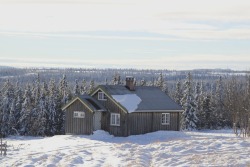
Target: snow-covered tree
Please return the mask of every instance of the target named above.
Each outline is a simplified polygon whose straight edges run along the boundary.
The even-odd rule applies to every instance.
[[[16,127],[17,130],[20,129],[19,124],[18,122],[20,118],[20,114],[22,109],[23,98],[24,94],[23,96],[23,91],[21,87],[19,86],[19,82],[16,83],[15,92],[15,103],[16,101],[15,106],[15,111],[16,109],[15,114],[15,118],[17,122]]]
[[[1,131],[4,136],[6,136],[10,133],[9,120],[10,112],[12,105],[12,104],[14,100],[14,88],[12,84],[8,79],[4,84],[2,91],[3,93],[3,98],[1,104],[1,122]]]
[[[113,76],[112,80],[112,84],[115,85],[121,85],[122,81],[121,83],[121,78],[119,74],[117,73]]]
[[[216,125],[215,126],[216,120],[213,118],[215,118],[213,114],[213,111],[211,103],[211,95],[207,93],[204,97],[202,103],[202,112],[203,110],[201,117],[203,122],[202,123],[202,128],[209,129],[214,129]]]
[[[40,109],[39,105],[40,103],[41,89],[40,76],[41,75],[37,74],[37,77],[33,85],[32,92],[32,98],[31,102],[32,108],[30,115],[30,119],[31,125],[29,130],[29,134],[32,135],[37,135],[37,129],[39,129],[40,128],[38,122],[37,124],[37,119],[40,113]]]
[[[17,131],[17,123],[18,121],[16,117],[17,113],[16,115],[16,102],[15,98],[12,102],[12,104],[10,110],[8,121],[9,135],[11,134],[12,135],[18,134]]]
[[[91,80],[88,93],[89,95],[92,91],[93,93],[93,91],[95,87],[95,85],[94,80]]]
[[[180,80],[178,80],[176,84],[176,90],[175,88],[174,98],[175,102],[179,104],[180,106],[181,104],[181,100],[183,96],[181,84]]]
[[[140,86],[146,86],[146,80],[144,79],[143,78],[140,82]]]
[[[204,116],[203,109],[202,105],[204,97],[204,83],[202,82],[196,82],[195,88],[194,99],[195,97],[196,109],[196,115],[198,118],[197,128],[199,128],[199,129],[204,127],[203,125],[205,120],[203,119],[206,119],[202,116]]]
[[[66,79],[66,75],[63,75],[63,78],[60,80],[59,85],[59,95],[61,99],[62,104],[66,105],[65,104],[71,99],[71,94],[68,87],[68,83]]]
[[[20,128],[19,130],[21,135],[28,135],[31,127],[31,114],[32,110],[31,97],[31,88],[29,84],[26,87],[25,92],[23,100],[24,98],[24,100],[22,104],[22,109],[20,115],[21,115],[19,120],[19,124]]]
[[[80,88],[81,95],[87,94],[87,86],[86,81],[87,80],[83,79],[82,84]],[[106,82],[107,82],[107,81],[106,80]]]
[[[80,89],[77,78],[75,81],[74,91],[73,89],[74,95],[75,96],[79,96],[81,94]]]
[[[50,80],[49,85],[49,89],[48,106],[48,113],[47,124],[46,131],[48,135],[54,135],[56,131],[55,123],[56,111],[56,87],[55,82],[54,80]]]
[[[195,100],[193,95],[192,82],[192,77],[190,73],[188,73],[186,80],[184,83],[184,92],[183,97],[181,101],[182,106],[184,110],[182,117],[181,124],[182,129],[185,130],[192,130],[197,129],[197,125],[198,119],[196,115],[196,107]]]
[[[160,88],[162,91],[164,87],[164,81],[162,73],[160,73],[158,78],[156,82],[156,86]]]
[[[221,75],[219,79],[216,83],[216,86],[215,95],[214,95],[212,100],[212,104],[214,108],[213,114],[214,112],[215,118],[217,119],[216,123],[217,121],[217,126],[219,127],[223,127],[227,125],[229,120],[227,120],[225,116],[224,99],[224,88],[223,83]]]

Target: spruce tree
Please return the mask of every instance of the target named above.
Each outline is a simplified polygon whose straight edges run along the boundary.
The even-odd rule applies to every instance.
[[[40,113],[40,109],[39,105],[40,103],[41,89],[40,78],[39,74],[38,74],[36,79],[33,85],[32,94],[32,107],[30,119],[31,119],[31,125],[29,134],[33,135],[37,135],[37,132],[40,127],[39,122],[37,122],[37,118],[38,118]]]
[[[32,110],[31,97],[31,88],[29,84],[26,87],[24,96],[24,100],[22,104],[22,109],[20,115],[19,123],[20,127],[19,132],[21,135],[28,135],[30,134],[31,124],[31,114]]]
[[[48,95],[49,93],[48,102],[48,114],[47,123],[46,132],[49,136],[53,136],[56,132],[56,105],[57,101],[56,96],[56,87],[55,82],[54,80],[50,80],[49,85],[49,90]]]
[[[64,105],[70,100],[68,95],[69,91],[68,84],[66,77],[66,75],[63,75],[63,77],[60,81],[59,84],[59,95],[62,100],[62,104]]]
[[[146,84],[147,84],[145,79],[142,79],[140,82],[140,86],[146,86]]]
[[[182,88],[181,87],[181,83],[179,79],[176,84],[176,90],[175,88],[174,98],[175,102],[179,104],[180,106],[181,104],[181,100],[183,96]]]
[[[89,89],[88,93],[89,95],[92,91],[93,93],[93,91],[95,87],[95,85],[94,80],[91,80]]]
[[[3,97],[1,105],[1,133],[5,136],[9,135],[10,131],[10,125],[9,120],[10,116],[10,112],[12,105],[12,104],[14,100],[14,88],[12,84],[8,79],[4,84],[2,91],[3,91]]]
[[[156,83],[156,86],[160,88],[162,91],[164,88],[164,81],[162,73],[160,73]]]
[[[202,123],[203,124],[204,123],[203,114],[202,105],[204,96],[203,87],[204,83],[203,82],[199,83],[201,82],[196,82],[195,88],[195,92],[194,96],[196,105],[196,115],[199,121],[198,120],[197,127],[199,129],[203,127]]]
[[[74,96],[78,96],[82,93],[80,93],[80,89],[77,78],[75,81],[74,91],[73,89],[74,95]]]
[[[214,129],[215,125],[213,125],[217,122],[214,119],[213,113],[212,112],[211,99],[211,95],[207,93],[204,97],[202,104],[203,115],[204,114],[203,116],[202,114],[203,118],[206,118],[202,121],[204,121],[203,123],[204,127],[202,128],[209,129]]]
[[[183,130],[192,130],[197,129],[197,125],[198,119],[196,115],[196,106],[193,94],[192,82],[192,78],[190,73],[188,73],[186,80],[184,83],[184,95],[181,101],[184,111],[182,115],[181,126]]]
[[[16,83],[15,92],[15,111],[16,109],[15,114],[15,118],[17,122],[16,127],[15,127],[17,131],[20,129],[19,120],[21,115],[20,115],[22,108],[23,98],[24,94],[23,96],[23,91],[21,87],[19,86],[19,82]]]
[[[37,127],[36,130],[36,135],[43,136],[47,135],[46,134],[46,130],[48,117],[48,92],[46,83],[44,82],[42,87],[41,90],[41,94],[40,94],[38,107],[39,113],[38,112],[37,117],[35,125]]]
[[[212,103],[213,101],[214,110],[214,114],[217,119],[217,125],[218,127],[222,127],[226,126],[226,125],[228,121],[228,119],[227,121],[225,116],[224,101],[224,89],[223,84],[222,77],[220,76],[218,81],[216,83],[216,87],[215,94],[213,98],[213,99]]]
[[[87,94],[87,86],[86,81],[87,80],[83,79],[81,87],[80,86],[80,91],[81,95]]]

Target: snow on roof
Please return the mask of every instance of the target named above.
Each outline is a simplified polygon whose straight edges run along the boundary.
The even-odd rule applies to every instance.
[[[112,95],[112,98],[118,102],[124,107],[126,108],[129,113],[134,112],[138,107],[138,106],[142,100],[135,94],[127,94],[123,95]]]
[[[158,87],[148,86],[136,86],[136,87],[135,91],[131,91],[128,89],[123,85],[100,85],[101,89],[105,90],[110,96],[117,95],[121,95],[134,94],[138,96],[141,100],[136,111],[140,111],[140,112],[144,111],[149,111],[153,112],[158,111],[162,111],[181,112],[183,111],[182,107],[175,102],[159,88]]]

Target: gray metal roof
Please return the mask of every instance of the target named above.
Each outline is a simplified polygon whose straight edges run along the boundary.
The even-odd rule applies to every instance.
[[[142,111],[146,112],[148,110],[157,112],[157,111],[161,110],[178,111],[183,110],[182,107],[175,102],[167,95],[163,92],[162,92],[160,88],[151,86],[136,86],[135,91],[131,91],[124,86],[122,85],[100,85],[101,88],[105,90],[108,94],[113,95],[115,95],[136,94],[142,100],[139,104],[137,109],[136,110],[137,112]]]
[[[88,95],[82,95],[78,96],[81,100],[85,102],[85,104],[86,104],[92,109],[94,110],[92,111],[106,111],[106,109],[99,101],[92,97]]]

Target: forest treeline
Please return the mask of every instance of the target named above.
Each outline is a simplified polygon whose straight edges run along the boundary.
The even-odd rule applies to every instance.
[[[83,79],[66,73],[58,78],[58,74],[56,77],[43,75],[39,73],[32,73],[32,77],[27,80],[23,80],[18,77],[14,79],[10,76],[6,75],[2,81],[0,89],[0,122],[1,132],[4,136],[15,135],[50,136],[60,134],[64,134],[64,113],[60,108],[75,96],[90,93],[99,84],[124,84],[124,75],[136,75],[136,86],[155,86],[159,87],[174,100],[183,107],[184,111],[182,117],[181,126],[183,130],[206,129],[217,129],[227,127],[234,128],[236,135],[250,136],[250,75],[243,76],[231,75],[215,76],[197,75],[195,71],[183,73],[171,72],[172,75],[166,75],[166,71],[157,71],[157,77],[154,72],[153,78],[150,71],[146,71],[133,73],[113,70],[108,73],[108,75],[104,73],[100,73],[101,79],[93,75],[93,71],[83,74],[90,76]],[[76,74],[81,76],[81,70]],[[137,77],[142,75],[145,77]]]

